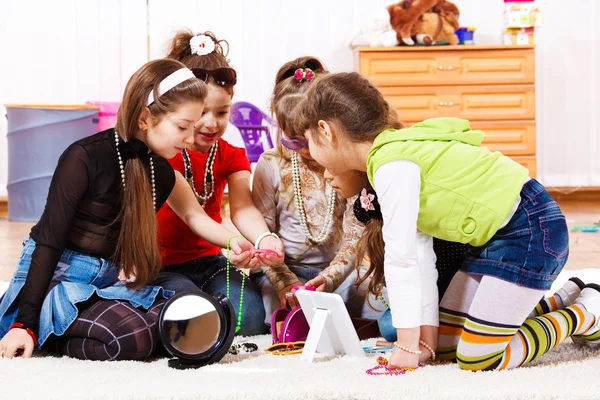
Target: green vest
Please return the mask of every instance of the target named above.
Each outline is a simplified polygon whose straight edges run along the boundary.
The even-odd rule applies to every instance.
[[[369,180],[374,189],[374,174],[381,165],[398,160],[408,160],[419,164],[421,175],[420,207],[417,224],[419,230],[436,238],[479,246],[488,242],[501,226],[509,214],[528,175],[529,170],[498,152],[491,152],[480,145],[484,135],[481,131],[471,131],[469,121],[455,118],[432,118],[419,123],[410,128],[384,131],[377,136],[367,159],[367,171]]]

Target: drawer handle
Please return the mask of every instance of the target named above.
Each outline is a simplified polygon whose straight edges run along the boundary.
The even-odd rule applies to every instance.
[[[438,66],[438,69],[441,70],[447,70],[449,71],[455,69],[459,69],[459,67],[455,66],[440,66],[442,65]]]
[[[447,102],[440,101],[438,104],[438,105],[443,107],[446,106],[457,106],[461,104],[462,103],[457,102],[457,103],[451,101]]]

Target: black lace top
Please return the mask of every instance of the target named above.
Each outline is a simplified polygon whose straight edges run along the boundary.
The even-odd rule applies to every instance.
[[[40,220],[32,229],[30,235],[37,245],[33,253],[30,269],[19,299],[19,310],[16,320],[37,333],[40,310],[58,262],[64,249],[69,249],[92,256],[109,259],[115,251],[120,229],[120,222],[116,220],[119,213],[122,193],[122,185],[113,128],[78,141],[69,146],[60,157],[51,182],[44,212]],[[175,183],[174,171],[166,160],[151,153],[146,157],[141,158],[147,173],[150,178],[149,160],[151,156],[154,166],[157,210],[161,207],[170,195]]]

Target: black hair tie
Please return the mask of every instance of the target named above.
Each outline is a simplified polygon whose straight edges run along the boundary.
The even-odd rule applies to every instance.
[[[357,220],[366,225],[373,218],[382,219],[381,209],[378,200],[377,196],[375,192],[372,188],[364,188],[356,199],[353,206],[353,211],[355,216]]]
[[[138,139],[133,139],[127,142],[121,141],[118,146],[118,149],[124,162],[130,159],[139,158],[144,158],[148,157],[149,150],[146,144],[142,141]]]

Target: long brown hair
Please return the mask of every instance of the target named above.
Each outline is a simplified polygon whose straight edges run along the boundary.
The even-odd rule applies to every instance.
[[[125,188],[122,195],[120,212],[117,220],[121,223],[119,238],[113,258],[127,276],[135,272],[136,280],[129,285],[134,288],[140,288],[152,281],[156,276],[161,266],[161,258],[158,245],[156,216],[149,179],[139,158],[132,158],[125,163]],[[159,93],[159,83],[173,72],[186,67],[181,63],[174,60],[161,59],[149,62],[136,71],[127,83],[122,102],[118,110],[116,130],[122,140],[128,141],[134,139],[140,131],[139,121],[143,114],[148,113],[152,123],[157,123],[167,114],[175,111],[185,102],[202,102],[206,96],[207,91],[205,83],[195,78],[186,80],[160,96],[155,96],[155,101],[146,108],[146,103],[150,90]]]
[[[292,122],[294,132],[300,132],[311,131],[311,136],[317,141],[321,140],[321,134],[317,128],[319,119],[333,123],[344,131],[348,139],[353,142],[373,141],[379,133],[387,129],[401,129],[405,126],[400,120],[396,112],[387,102],[377,88],[366,79],[356,72],[330,74],[319,76],[306,92],[297,109]],[[368,223],[357,245],[357,269],[360,274],[360,262],[366,255],[370,261],[370,265],[365,275],[359,278],[357,286],[371,276],[369,291],[376,295],[380,293],[380,285],[384,285],[384,242],[382,232],[383,220],[378,218],[372,218]]]
[[[382,236],[383,220],[380,218],[371,218],[367,224],[357,244],[357,254],[356,261],[357,279],[356,286],[358,287],[371,276],[373,276],[369,282],[368,290],[375,295],[381,294],[381,286],[385,285],[383,268],[384,264],[384,248],[385,244]],[[365,274],[361,276],[361,261],[366,258],[369,262],[369,266]]]
[[[232,68],[227,58],[229,51],[229,43],[225,40],[217,38],[214,33],[208,31],[196,34],[189,30],[180,30],[175,34],[170,43],[167,58],[174,59],[183,63],[189,68],[201,68],[209,70],[213,70],[219,68]],[[190,40],[196,35],[204,35],[211,38],[215,44],[215,51],[205,55],[192,54],[190,44]],[[233,86],[217,86],[222,88],[233,97],[234,91]],[[208,83],[215,85],[217,84],[211,78]]]
[[[381,93],[369,80],[354,72],[346,72],[317,76],[315,82],[310,86],[294,114],[293,127],[294,132],[304,132],[310,129],[315,140],[320,140],[320,135],[317,129],[318,121],[323,120],[331,122],[343,129],[349,139],[354,142],[374,141],[378,134],[387,129],[400,129],[404,127],[396,112],[387,102]]]
[[[280,155],[285,158],[289,158],[289,152],[283,149],[280,143],[280,139],[283,132],[285,132],[292,138],[303,137],[303,134],[299,134],[294,131],[291,121],[295,109],[304,95],[311,85],[313,81],[305,81],[299,82],[294,79],[294,74],[297,69],[310,68],[317,77],[328,72],[322,61],[315,57],[309,56],[305,56],[287,62],[281,66],[277,72],[270,107],[271,112],[275,118],[278,125],[276,145]]]

